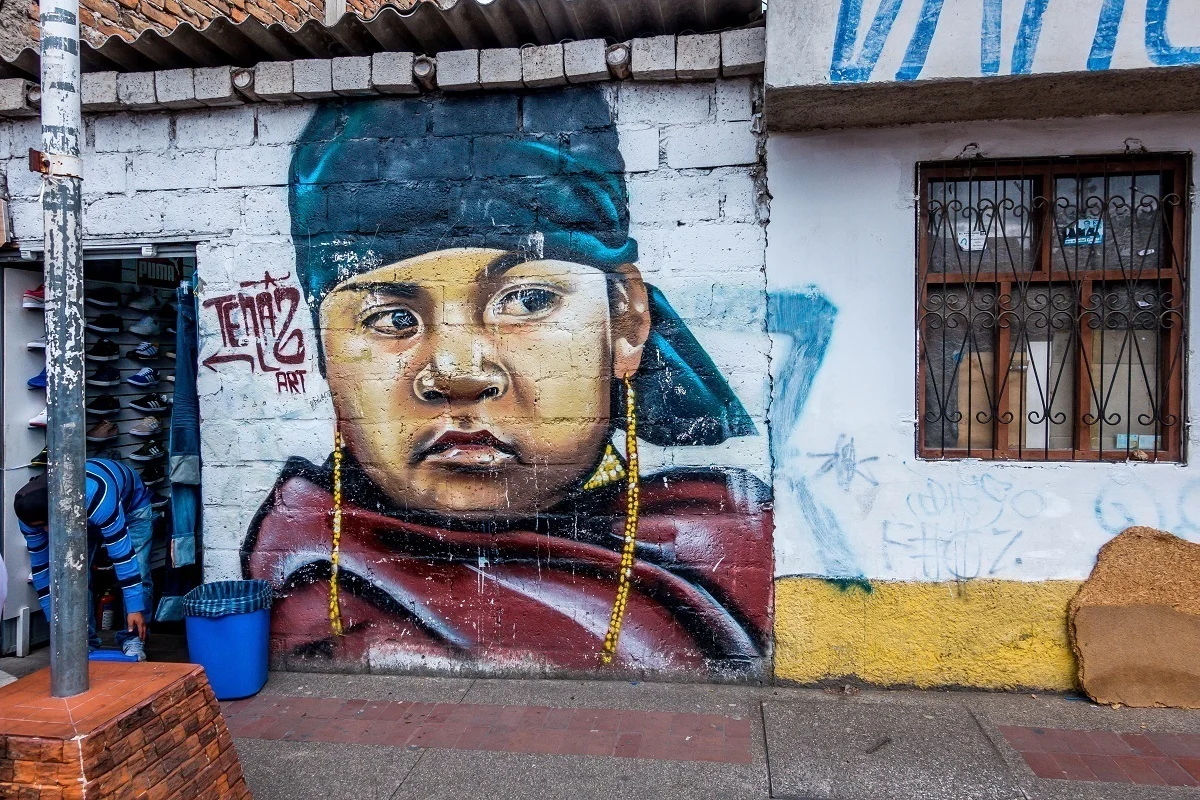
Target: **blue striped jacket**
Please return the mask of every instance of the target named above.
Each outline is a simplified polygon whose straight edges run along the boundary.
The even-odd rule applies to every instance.
[[[150,503],[152,496],[133,469],[112,460],[95,458],[86,461],[86,486],[88,517],[88,553],[94,553],[97,541],[102,541],[116,572],[117,581],[122,590],[126,614],[145,610],[140,572],[128,533],[125,513]],[[46,528],[32,528],[18,521],[29,550],[32,572],[32,581],[44,613],[50,619],[49,572],[49,539]]]

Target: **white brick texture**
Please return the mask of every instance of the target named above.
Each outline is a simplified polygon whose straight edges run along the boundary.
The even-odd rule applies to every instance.
[[[668,126],[664,132],[667,165],[675,169],[704,168],[754,164],[757,160],[757,138],[746,122],[723,122],[705,125],[688,125]]]

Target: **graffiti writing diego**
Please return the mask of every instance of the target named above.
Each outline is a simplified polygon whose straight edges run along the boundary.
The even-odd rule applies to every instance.
[[[245,575],[270,579],[279,593],[271,626],[277,653],[341,663],[503,670],[758,672],[770,628],[772,549],[768,489],[757,479],[737,469],[673,469],[654,475],[638,475],[637,441],[668,447],[711,445],[757,432],[743,406],[667,299],[639,274],[618,137],[605,93],[594,87],[495,97],[425,98],[334,102],[317,109],[293,154],[290,206],[298,272],[318,333],[318,361],[332,392],[337,428],[330,458],[320,466],[293,457],[251,525],[242,553]]]

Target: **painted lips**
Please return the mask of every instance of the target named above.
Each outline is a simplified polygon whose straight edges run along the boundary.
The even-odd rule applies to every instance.
[[[516,450],[487,431],[446,431],[439,436],[428,446],[418,452],[418,460],[428,461],[469,468],[488,468],[515,460],[517,456]]]

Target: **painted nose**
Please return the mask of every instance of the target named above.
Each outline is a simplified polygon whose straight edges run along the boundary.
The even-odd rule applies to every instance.
[[[476,353],[470,365],[460,365],[443,358],[433,358],[417,375],[414,382],[414,391],[417,397],[428,403],[470,403],[500,398],[508,391],[509,383],[506,373],[500,366]]]

